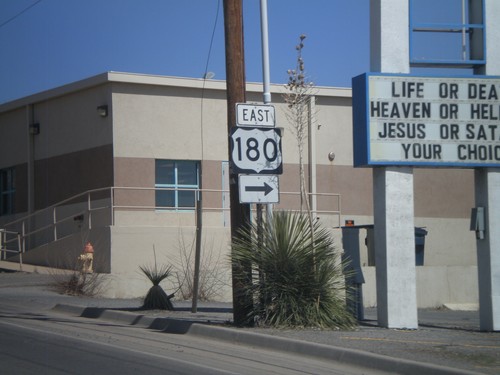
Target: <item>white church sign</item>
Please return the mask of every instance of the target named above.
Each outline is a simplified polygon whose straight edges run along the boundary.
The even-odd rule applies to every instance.
[[[369,73],[353,78],[354,166],[400,165],[417,166],[500,167],[500,77],[473,76],[469,77],[430,77],[373,73]]]

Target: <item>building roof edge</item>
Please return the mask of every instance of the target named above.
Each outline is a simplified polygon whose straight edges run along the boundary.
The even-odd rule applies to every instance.
[[[111,82],[166,86],[170,86],[196,88],[203,88],[213,90],[226,90],[226,80],[220,80],[197,78],[167,76],[147,74],[109,71],[60,86],[0,104],[0,113],[6,112],[31,104],[47,100],[82,90]],[[343,88],[316,86],[314,89],[319,95],[343,97],[352,97],[352,92],[351,88]],[[248,92],[262,92],[262,83],[246,82],[246,88]],[[284,92],[284,84],[271,84],[271,93],[280,94]]]

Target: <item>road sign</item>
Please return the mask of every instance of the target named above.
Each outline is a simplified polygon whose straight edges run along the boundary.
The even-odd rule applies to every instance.
[[[259,105],[251,104],[237,103],[236,105],[237,109],[236,114],[236,126],[252,126],[271,127],[275,127],[275,110],[274,106],[268,105]]]
[[[239,175],[239,197],[240,203],[279,203],[279,194],[278,175]]]
[[[277,128],[262,128],[232,127],[230,139],[231,147],[231,167],[234,173],[257,174],[282,174],[282,168],[281,135],[281,130]]]

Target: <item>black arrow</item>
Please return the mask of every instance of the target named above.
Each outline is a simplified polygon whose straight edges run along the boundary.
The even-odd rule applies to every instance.
[[[273,187],[264,182],[264,185],[262,186],[245,186],[245,191],[248,192],[264,192],[265,197],[266,196],[272,191],[273,191]]]

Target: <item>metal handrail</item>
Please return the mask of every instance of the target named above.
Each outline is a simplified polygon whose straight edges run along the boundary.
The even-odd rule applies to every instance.
[[[5,224],[7,226],[22,222],[28,220],[44,211],[48,211],[61,206],[67,203],[75,200],[84,196],[87,197],[91,194],[98,192],[106,191],[112,189],[112,187],[107,187],[105,188],[93,189],[76,195],[59,202],[50,206],[48,206],[35,212]]]
[[[91,195],[108,191],[108,195],[111,195],[112,187],[108,187],[106,188],[92,189],[63,200],[57,203],[2,225],[3,228],[15,228],[17,224],[21,226],[21,248],[24,253],[26,250],[26,239],[36,234],[52,228],[53,232],[52,241],[58,241],[57,226],[62,223],[73,220],[77,215],[88,212],[90,217],[92,212],[104,209],[111,209],[112,205],[102,207],[92,208],[91,203]],[[69,203],[74,202],[79,203],[83,202],[83,197],[87,203],[87,208],[83,211],[72,212],[71,215],[57,219],[56,209],[62,207]],[[35,229],[27,231],[26,228],[31,221],[38,217],[51,214],[52,219],[48,224],[36,227]],[[77,202],[80,198],[81,202]]]
[[[229,190],[213,189],[195,189],[144,187],[106,187],[108,188],[93,189],[66,199],[58,203],[22,217],[3,225],[4,230],[17,227],[15,226],[21,224],[19,249],[21,253],[26,251],[26,239],[38,233],[52,229],[52,234],[51,239],[47,242],[57,241],[59,239],[58,225],[75,219],[79,216],[87,214],[88,220],[88,228],[92,230],[92,214],[101,210],[110,210],[110,225],[115,226],[115,210],[143,210],[170,211],[169,208],[156,206],[126,205],[116,204],[116,192],[121,190],[132,191],[191,191],[204,194],[208,193],[229,194]],[[327,197],[331,197],[337,200],[333,203],[336,210],[315,210],[313,214],[332,214],[338,216],[338,227],[340,227],[341,201],[341,195],[329,193],[317,193],[313,194],[309,193],[308,196]],[[57,209],[66,205],[71,202],[80,203],[86,203],[86,207],[82,210],[74,211],[62,217],[58,216]],[[30,222],[42,215],[51,217],[50,221],[27,231],[26,228]],[[97,200],[92,200],[92,195],[107,192],[104,197],[100,196],[98,200],[109,199],[109,203],[96,207],[91,204]],[[222,213],[229,211],[229,207],[202,207],[203,212],[211,212],[218,211]],[[182,214],[186,212],[196,214],[196,207],[177,208],[172,211]],[[281,196],[300,196],[300,192],[281,192]],[[196,216],[192,224],[195,226]],[[301,211],[297,209],[293,211]],[[17,233],[20,231],[12,232]]]
[[[21,233],[12,231],[9,231],[4,229],[0,229],[0,259],[4,259],[6,256],[6,253],[15,253],[19,255],[19,270],[22,271],[22,266],[23,262],[22,257],[23,249],[21,246]],[[12,242],[15,240],[7,240],[6,238],[7,234],[12,234],[16,236],[17,242],[17,250],[8,249],[7,244]],[[5,253],[5,257],[4,256]]]

